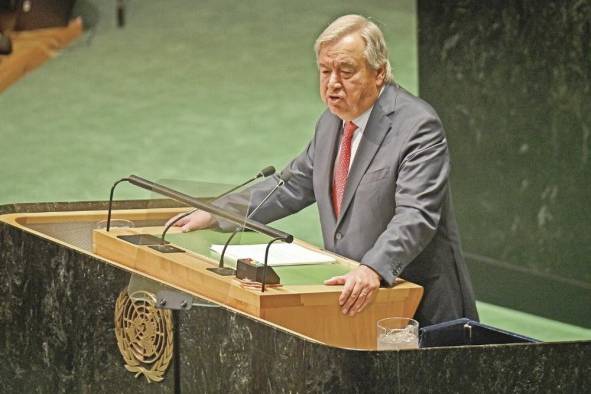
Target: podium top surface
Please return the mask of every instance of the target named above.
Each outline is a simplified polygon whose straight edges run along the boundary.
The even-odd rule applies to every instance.
[[[337,263],[312,264],[308,265],[276,266],[272,268],[280,276],[282,285],[322,285],[323,281],[334,276],[343,275],[351,270],[350,266]],[[219,255],[210,250],[211,244],[216,244],[220,245],[225,243],[229,237],[229,233],[210,230],[199,230],[188,233],[175,233],[167,235],[166,240],[177,246],[194,252],[203,256],[207,256],[214,260],[219,259]],[[233,245],[262,244],[269,242],[269,237],[253,232],[244,232],[237,235],[232,242]],[[225,261],[225,265],[233,267],[235,263],[232,259],[226,256]]]

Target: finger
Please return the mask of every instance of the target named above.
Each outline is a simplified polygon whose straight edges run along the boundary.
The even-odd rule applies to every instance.
[[[358,281],[354,279],[350,281],[353,283],[352,289],[346,301],[342,307],[342,313],[344,314],[348,314],[351,310],[351,309],[356,302],[359,296],[362,289],[362,287]]]
[[[371,302],[373,298],[374,291],[372,290],[370,290],[366,296],[361,306],[358,308],[357,313],[359,313],[363,311]]]
[[[324,281],[324,284],[329,285],[341,285],[345,284],[346,280],[345,276],[335,276]]]
[[[174,227],[179,227],[184,225],[185,224],[189,221],[191,217],[190,216],[192,215],[186,215],[186,213],[180,213],[167,221],[166,226],[170,225],[172,222]]]
[[[350,276],[345,276],[345,281],[343,289],[339,298],[339,304],[340,306],[344,306],[344,305],[348,300],[354,287],[355,283]]]
[[[367,297],[370,291],[367,287],[363,287],[360,292],[358,296],[349,313],[352,316],[360,311],[363,306],[365,305]]]
[[[189,232],[199,228],[198,222],[191,220],[187,220],[182,226],[182,231],[185,232]]]
[[[176,215],[171,218],[166,222],[166,226],[168,226],[172,223],[176,221],[178,217],[182,215],[183,214],[178,214]]]
[[[207,227],[206,219],[203,215],[197,214],[193,214],[186,218],[186,220],[182,227],[183,232],[187,232]]]
[[[190,216],[187,216],[180,219],[176,222],[174,224],[175,227],[181,227],[187,224],[191,220]]]

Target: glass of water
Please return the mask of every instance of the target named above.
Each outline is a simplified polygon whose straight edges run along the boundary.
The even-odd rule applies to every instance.
[[[110,228],[131,228],[135,227],[135,225],[133,221],[124,219],[111,219]],[[101,220],[96,223],[95,226],[96,229],[106,229],[108,221],[105,219],[106,220]]]
[[[377,322],[377,350],[392,350],[413,349],[417,349],[419,344],[419,323],[415,320],[410,318],[394,317],[382,319]]]

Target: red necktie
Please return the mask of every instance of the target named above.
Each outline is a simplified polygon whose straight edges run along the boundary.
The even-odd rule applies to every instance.
[[[338,158],[335,164],[332,193],[332,199],[335,216],[338,217],[340,212],[343,197],[348,176],[351,156],[351,146],[353,134],[358,127],[352,122],[349,121],[345,123],[343,135],[341,139]]]

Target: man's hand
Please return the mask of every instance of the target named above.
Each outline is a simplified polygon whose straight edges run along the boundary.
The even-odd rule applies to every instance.
[[[183,232],[187,232],[199,229],[207,228],[211,226],[215,223],[215,219],[212,214],[201,210],[197,210],[189,215],[177,221],[173,226],[181,227]],[[176,219],[185,213],[181,213],[168,220],[166,224],[167,226]]]
[[[380,276],[370,268],[361,264],[359,267],[343,276],[336,276],[325,281],[324,284],[331,285],[345,285],[339,299],[339,304],[342,309],[342,313],[352,316],[362,311],[371,301],[375,290],[379,288],[380,284]]]

